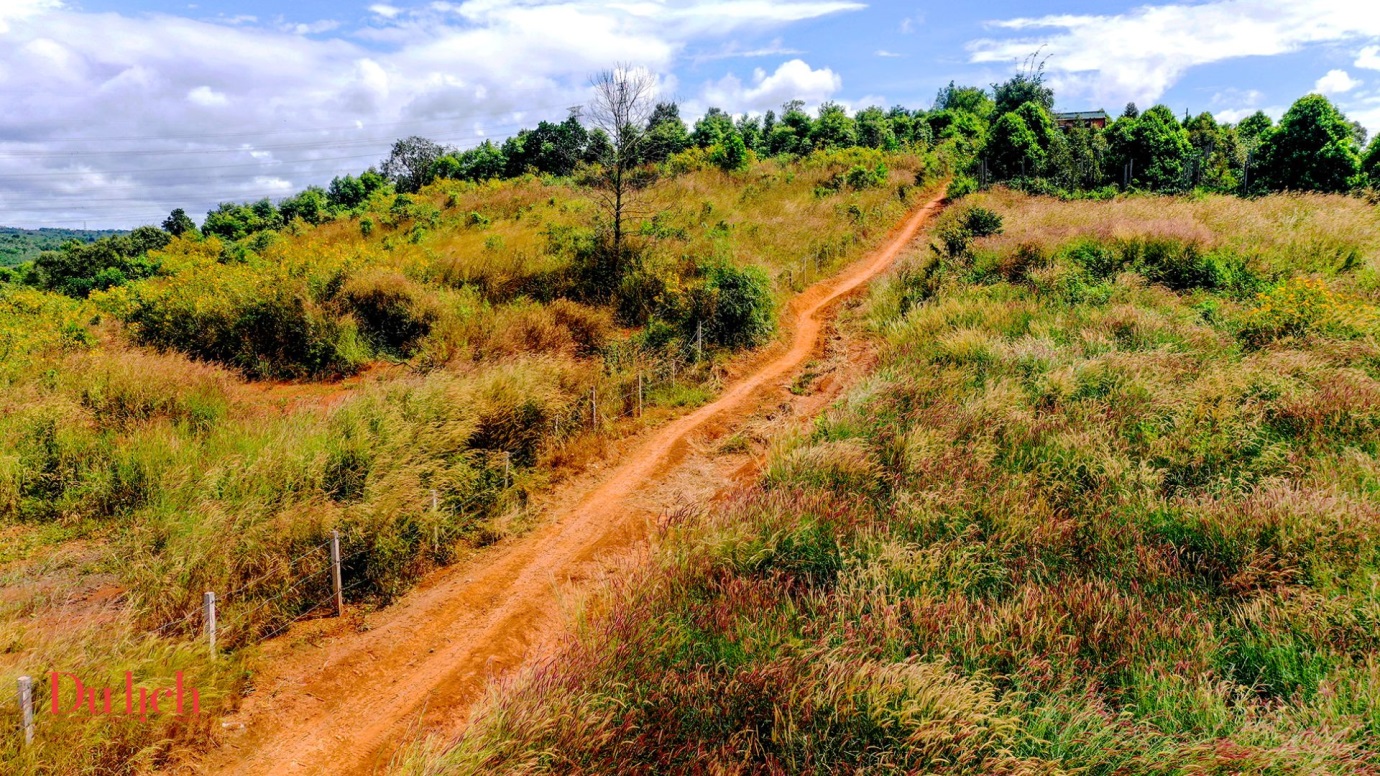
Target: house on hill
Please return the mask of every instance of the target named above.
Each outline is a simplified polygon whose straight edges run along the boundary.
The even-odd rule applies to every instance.
[[[1104,110],[1090,111],[1062,112],[1053,114],[1056,124],[1062,130],[1078,127],[1103,129],[1108,124],[1109,116]]]

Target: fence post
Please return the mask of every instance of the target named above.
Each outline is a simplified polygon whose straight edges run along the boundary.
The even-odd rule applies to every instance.
[[[21,710],[23,727],[26,745],[31,744],[33,739],[34,733],[33,688],[32,678],[28,676],[20,676],[18,680],[18,698]]]
[[[211,659],[215,659],[217,655],[216,642],[216,605],[214,592],[208,591],[204,593],[204,612],[205,628]]]
[[[697,362],[702,361],[703,359],[703,346],[702,325],[702,321],[697,321],[697,333],[696,337],[697,347]]]
[[[333,587],[337,616],[343,616],[343,592],[340,545],[339,534],[338,530],[332,530],[330,549]]]
[[[639,419],[643,414],[643,373],[639,370],[637,375],[638,379],[638,395],[637,412]]]
[[[597,388],[591,388],[591,420],[591,430],[597,430],[598,424],[597,397]]]
[[[505,451],[504,485],[505,489],[510,486],[511,453],[510,451]]]

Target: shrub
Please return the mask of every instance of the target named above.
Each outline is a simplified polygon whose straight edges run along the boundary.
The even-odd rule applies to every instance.
[[[1320,278],[1296,277],[1258,294],[1256,306],[1245,312],[1240,321],[1240,335],[1248,344],[1258,347],[1280,339],[1313,335],[1351,336],[1368,327],[1367,315],[1360,307],[1342,300]]]
[[[771,291],[771,283],[765,272],[756,266],[738,267],[725,263],[716,265],[710,270],[706,285],[710,295],[710,310],[705,318],[705,336],[713,343],[732,348],[750,347],[765,341],[775,329],[775,301]]]
[[[395,271],[377,271],[352,278],[345,284],[337,300],[342,313],[353,314],[362,332],[374,347],[404,356],[411,355],[420,340],[428,334],[440,314],[434,297],[418,284]]]

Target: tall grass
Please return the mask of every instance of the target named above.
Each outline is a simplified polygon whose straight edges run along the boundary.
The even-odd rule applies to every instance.
[[[434,741],[399,769],[409,773],[588,772],[1256,773],[1380,773],[1380,675],[1376,669],[1380,568],[1380,377],[1370,276],[1378,262],[1373,210],[1343,198],[1058,203],[999,192],[972,200],[1005,216],[1005,233],[976,241],[970,251],[919,256],[872,296],[858,325],[878,339],[880,365],[807,432],[780,443],[763,480],[722,509],[670,520],[651,564],[611,589],[557,655],[494,690],[467,734],[442,754]],[[1227,283],[1215,272],[1185,273],[1212,254],[1251,284]],[[1116,262],[1110,272],[1087,260],[1091,250]],[[1259,325],[1273,315],[1290,325]]]
[[[635,273],[661,284],[651,314],[634,323],[613,299],[581,301],[570,285],[582,249],[598,235],[597,215],[583,192],[562,181],[529,178],[498,184],[444,184],[409,198],[379,198],[358,218],[248,238],[238,243],[177,239],[158,257],[167,274],[99,293],[86,303],[30,290],[0,287],[0,574],[0,682],[11,688],[20,673],[39,677],[38,706],[46,710],[48,671],[72,672],[100,685],[120,686],[128,669],[142,686],[167,686],[179,669],[201,690],[206,718],[133,724],[119,718],[61,720],[39,713],[39,745],[23,750],[13,725],[0,735],[0,761],[17,773],[130,773],[182,764],[215,739],[215,718],[252,687],[256,642],[298,618],[315,616],[329,593],[324,543],[332,530],[341,532],[349,604],[383,606],[426,572],[497,540],[532,494],[595,453],[607,437],[630,432],[638,372],[665,379],[674,361],[678,380],[647,392],[647,422],[705,399],[712,387],[714,339],[704,362],[695,362],[683,315],[708,314],[730,278],[751,277],[769,302],[803,283],[795,266],[821,273],[875,245],[907,206],[922,159],[891,158],[887,186],[831,193],[815,189],[855,161],[847,154],[819,156],[804,164],[765,162],[737,175],[692,168],[662,183],[646,219]],[[199,641],[201,595],[219,593],[221,661],[210,663]],[[768,333],[767,306],[757,311],[726,310]],[[600,395],[600,417],[590,418],[590,392]]]

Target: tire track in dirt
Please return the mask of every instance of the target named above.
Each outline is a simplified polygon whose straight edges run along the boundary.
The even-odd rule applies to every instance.
[[[257,691],[225,722],[229,730],[219,750],[209,754],[201,770],[215,774],[363,774],[385,762],[396,747],[429,721],[452,728],[481,695],[491,675],[518,666],[547,634],[565,625],[560,616],[563,585],[585,578],[589,563],[604,554],[629,551],[645,536],[647,510],[635,507],[633,499],[662,487],[699,432],[743,421],[761,390],[781,385],[818,350],[830,306],[885,271],[941,205],[943,193],[911,213],[884,246],[832,278],[816,284],[795,297],[786,320],[792,327],[788,349],[764,356],[752,370],[729,385],[717,399],[650,432],[592,487],[572,493],[562,506],[553,507],[543,524],[510,544],[491,547],[474,559],[443,570],[391,607],[376,614],[377,625],[364,632],[343,632],[314,649],[285,646],[276,657],[270,644]]]

